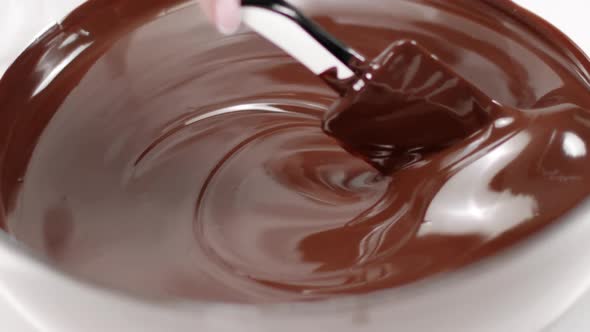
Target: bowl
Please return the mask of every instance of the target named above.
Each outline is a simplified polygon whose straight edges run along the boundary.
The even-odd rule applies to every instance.
[[[164,303],[117,292],[90,284],[50,265],[32,249],[17,242],[7,234],[0,232],[0,315],[14,331],[102,331],[106,330],[125,331],[190,331],[196,328],[208,331],[286,331],[338,329],[342,331],[389,331],[393,321],[400,330],[409,331],[441,330],[446,331],[567,331],[590,328],[584,314],[590,306],[590,297],[584,295],[590,287],[590,247],[585,240],[590,233],[590,226],[583,222],[590,217],[590,205],[583,204],[549,230],[477,265],[469,266],[450,275],[445,274],[422,282],[369,295],[302,304],[247,305],[184,301]],[[162,41],[165,34],[186,33],[188,43],[218,43],[216,50],[236,42],[230,38],[216,41],[215,33],[207,26],[194,3],[179,1],[175,10],[156,13],[154,21],[170,21],[154,30],[149,26],[139,27],[135,37],[144,42],[131,52],[153,52],[152,61],[170,59],[170,64],[162,70],[177,72],[173,64],[187,60],[176,54],[166,54],[165,48],[147,48],[150,37]],[[84,48],[47,47],[45,54],[22,53],[3,79],[16,85],[19,80],[14,77],[15,68],[31,66],[41,78],[32,92],[33,97],[42,94],[44,89],[69,66]],[[521,4],[545,17],[558,26],[584,49],[590,50],[590,42],[580,20],[573,19],[574,8],[585,8],[582,2],[572,2],[566,12],[548,2],[522,0]],[[43,43],[67,30],[79,47],[84,47],[84,29],[71,33],[78,19],[74,12],[59,24],[44,31],[33,43]],[[93,75],[111,95],[124,88],[125,93],[141,93],[142,89],[151,89],[148,76],[144,82],[119,82],[108,87],[109,77],[99,76],[109,72],[97,70]],[[339,1],[325,1],[320,4],[309,1],[297,1],[298,5],[311,11],[329,8],[348,11]],[[32,151],[10,151],[11,158],[20,158],[25,165]],[[102,12],[104,1],[92,1],[83,6],[96,6],[97,17],[111,14]],[[46,16],[49,20],[60,17],[78,3],[69,1],[62,13],[56,12]],[[42,130],[49,120],[40,113],[31,115]],[[111,70],[120,70],[125,59],[113,58]],[[527,280],[516,287],[510,286],[514,280]],[[216,55],[214,51],[202,56],[214,60]],[[35,137],[21,137],[22,142],[33,142]],[[371,10],[376,10],[380,1],[375,0]],[[36,66],[44,56],[45,67]],[[5,60],[20,51],[17,47]],[[240,98],[238,81],[235,98]],[[78,105],[84,105],[84,100],[79,95]],[[316,103],[326,102],[321,95]],[[187,17],[194,17],[194,22],[188,23]],[[126,47],[125,43],[118,43],[117,47]],[[76,140],[71,136],[63,141]],[[190,61],[203,61],[197,57]],[[14,94],[20,90],[15,85]]]

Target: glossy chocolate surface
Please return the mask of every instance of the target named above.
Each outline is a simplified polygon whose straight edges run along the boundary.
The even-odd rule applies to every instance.
[[[357,65],[357,77],[343,81],[335,79],[331,70],[321,76],[342,95],[330,108],[329,112],[324,116],[323,128],[327,134],[334,137],[348,151],[364,159],[385,175],[418,162],[427,154],[449,147],[479,130],[500,110],[493,100],[474,87],[468,82],[437,59],[436,55],[431,53],[413,41],[396,41],[375,59],[362,65]]]
[[[152,298],[253,302],[313,300],[396,287],[471,264],[535,234],[581,202],[590,192],[588,143],[590,139],[590,92],[587,60],[565,38],[546,26],[533,30],[526,22],[541,23],[518,8],[502,8],[504,2],[425,0],[372,1],[372,6],[359,10],[357,1],[343,1],[339,9],[308,9],[326,29],[372,59],[395,40],[414,40],[476,90],[492,99],[494,106],[480,105],[486,117],[464,127],[447,142],[384,177],[361,159],[354,157],[322,131],[321,122],[338,96],[321,80],[258,36],[247,32],[223,38],[197,17],[197,7],[179,0],[93,0],[33,44],[8,71],[0,83],[0,184],[3,212],[0,226],[68,273],[100,285]]]

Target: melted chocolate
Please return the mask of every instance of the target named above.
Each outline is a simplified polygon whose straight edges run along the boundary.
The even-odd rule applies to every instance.
[[[342,146],[352,153],[365,159],[376,168],[385,174],[419,161],[425,153],[441,150],[472,134],[488,123],[495,106],[492,100],[467,82],[438,60],[435,55],[430,53],[411,41],[400,41],[390,46],[369,65],[359,70],[361,74],[359,79],[331,85],[343,94],[343,98],[337,100],[325,117],[323,126],[326,133],[336,138]],[[332,78],[325,78],[329,82],[335,82]]]
[[[417,131],[435,133],[434,137],[400,136],[409,149],[437,143],[436,149],[419,152],[419,159],[385,177],[361,160],[353,157],[322,131],[321,122],[338,96],[317,77],[252,32],[223,38],[197,17],[197,7],[179,0],[92,0],[36,41],[13,65],[0,82],[0,186],[3,210],[0,221],[3,228],[69,274],[100,285],[158,299],[188,299],[245,302],[297,301],[368,292],[398,286],[457,269],[505,249],[554,223],[589,195],[590,92],[587,60],[567,39],[537,19],[508,3],[465,0],[375,0],[370,3],[347,0],[331,11],[307,9],[331,32],[370,58],[378,56],[394,40],[413,40],[436,56],[436,62],[464,80],[469,93],[457,88],[460,98],[480,94],[493,99],[493,106],[483,98],[469,99],[466,108],[451,106],[443,114],[424,113],[440,120],[430,130],[431,120],[416,124],[403,112],[402,120]],[[365,130],[357,139],[380,143],[381,137]],[[447,105],[443,93],[433,106]]]

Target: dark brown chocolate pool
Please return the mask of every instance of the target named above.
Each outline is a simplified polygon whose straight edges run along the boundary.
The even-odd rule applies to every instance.
[[[406,137],[411,142],[433,132],[450,141],[426,152],[406,147],[403,162],[385,176],[349,153],[322,131],[322,120],[338,96],[329,87],[276,48],[249,31],[223,38],[198,18],[196,5],[177,0],[92,0],[38,40],[13,64],[0,83],[0,185],[3,210],[0,226],[70,274],[101,285],[152,298],[253,302],[312,300],[391,288],[462,267],[502,250],[553,223],[590,194],[590,81],[588,60],[564,37],[526,12],[504,1],[444,0],[342,0],[337,8],[306,8],[329,31],[371,59],[396,40],[415,41],[471,86],[490,98],[488,105],[479,104],[468,126],[447,137],[448,118],[418,122],[404,118],[417,136]]]

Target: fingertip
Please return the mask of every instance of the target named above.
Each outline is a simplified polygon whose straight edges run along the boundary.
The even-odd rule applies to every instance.
[[[240,0],[219,0],[216,2],[215,13],[215,20],[218,30],[224,34],[233,34],[239,29],[241,21]]]

